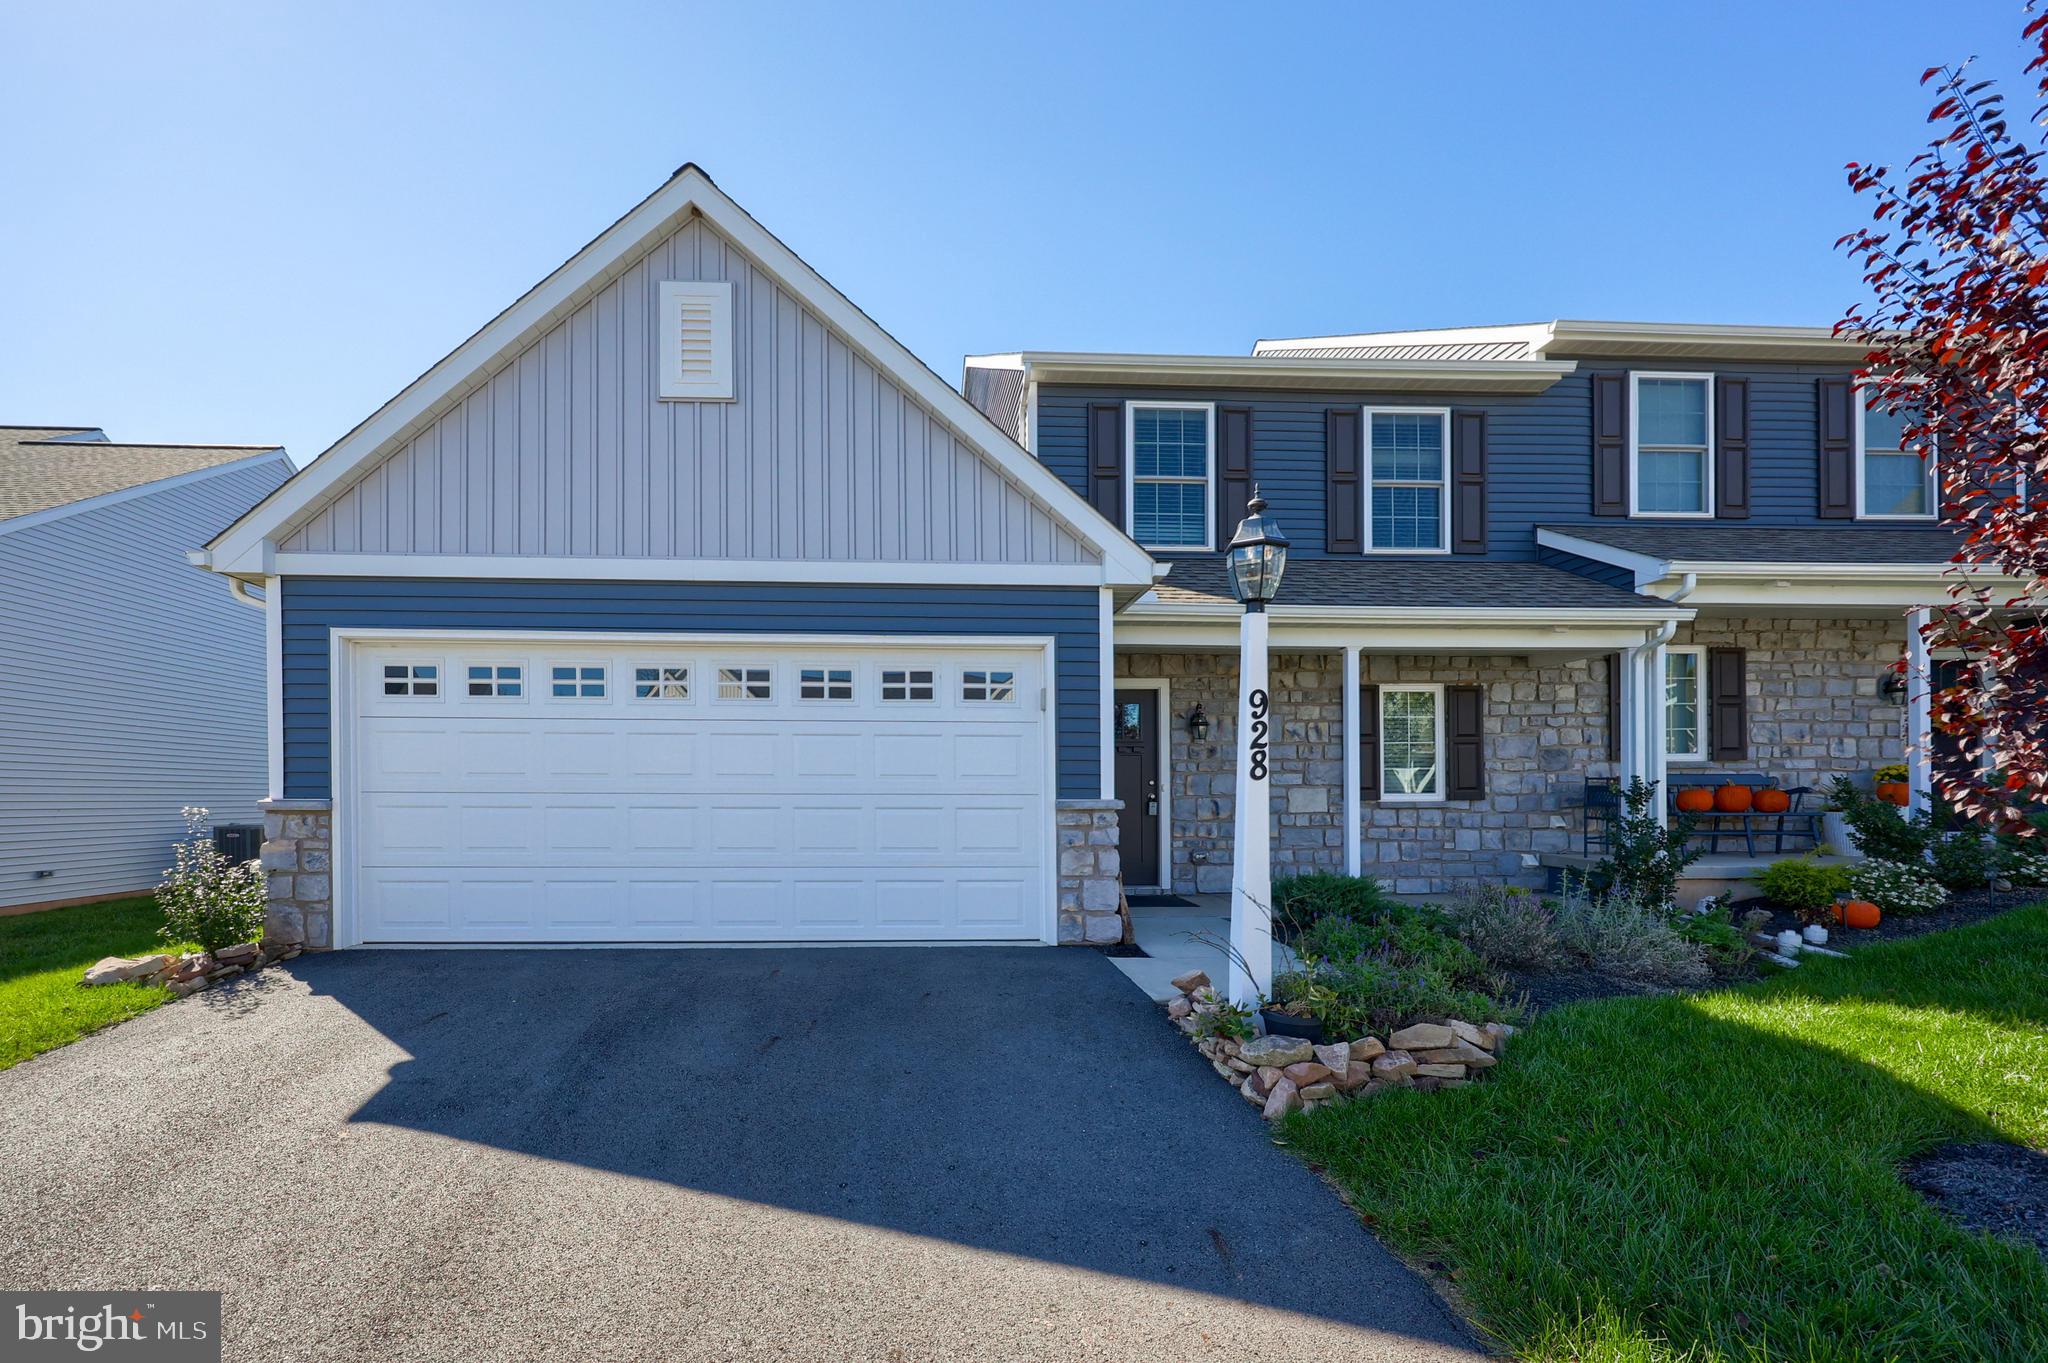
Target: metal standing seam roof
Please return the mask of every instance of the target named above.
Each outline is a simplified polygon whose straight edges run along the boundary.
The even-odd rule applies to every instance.
[[[137,444],[108,441],[97,427],[0,426],[0,522],[280,449],[275,446],[248,445],[232,446]]]
[[[1295,558],[1288,562],[1279,605],[1383,607],[1561,609],[1643,609],[1667,604],[1560,568],[1528,561]],[[1153,588],[1157,601],[1167,605],[1235,605],[1223,555],[1219,555],[1174,559],[1171,573]]]
[[[1538,528],[1626,552],[1672,561],[1780,563],[1937,565],[1952,561],[1963,541],[1959,529],[1936,525],[1905,526],[1886,524],[1822,527],[1695,526],[1631,523],[1627,524],[1553,524]]]

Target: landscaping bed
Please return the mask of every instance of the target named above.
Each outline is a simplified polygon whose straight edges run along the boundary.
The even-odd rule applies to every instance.
[[[1427,1097],[1399,1092],[1288,1117],[1282,1128],[1291,1145],[1334,1180],[1371,1226],[1415,1263],[1438,1266],[1458,1299],[1514,1357],[1541,1360],[1787,1359],[1834,1363],[1911,1359],[2004,1360],[2048,1357],[2048,1271],[2033,1244],[1976,1233],[1928,1203],[1899,1177],[1918,1155],[1956,1141],[2048,1149],[2048,908],[2032,907],[1933,936],[1873,944],[1845,960],[1811,958],[1800,969],[1731,989],[1590,1002],[1555,1011],[1514,1039],[1514,1058],[1479,1085]]]

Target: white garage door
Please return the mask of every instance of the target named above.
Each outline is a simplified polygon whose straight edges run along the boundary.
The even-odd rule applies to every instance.
[[[1033,648],[861,648],[677,643],[663,646],[357,642],[351,649],[354,694],[344,819],[354,940],[365,943],[1040,939],[1051,916],[1046,850],[1051,828],[1044,653]]]

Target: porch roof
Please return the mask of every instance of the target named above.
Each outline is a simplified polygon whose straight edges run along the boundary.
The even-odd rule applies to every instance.
[[[1962,541],[1959,530],[1941,525],[1888,525],[1772,527],[1715,525],[1678,525],[1636,522],[1632,523],[1552,525],[1539,526],[1540,535],[1569,537],[1628,553],[1675,563],[1878,564],[1909,566],[1945,565],[1953,559]]]
[[[1289,560],[1277,609],[1287,607],[1410,608],[1463,611],[1486,609],[1507,611],[1604,610],[1635,612],[1663,607],[1662,602],[1557,567],[1526,561],[1495,561],[1435,557],[1424,559],[1382,558],[1297,558]],[[1154,586],[1152,597],[1162,607],[1238,609],[1222,554],[1173,560],[1170,574]]]

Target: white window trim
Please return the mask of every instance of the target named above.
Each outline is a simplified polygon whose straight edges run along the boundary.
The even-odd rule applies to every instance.
[[[626,678],[625,699],[637,705],[671,706],[682,705],[694,706],[698,701],[701,679],[700,670],[692,659],[658,659],[649,663],[635,659],[624,670],[632,675]],[[680,698],[661,695],[659,688],[668,685],[685,686],[686,694]],[[686,677],[680,683],[660,678],[660,673],[667,670],[682,670]],[[642,682],[637,673],[645,667],[657,671],[657,681]],[[641,685],[654,685],[657,689],[654,695],[640,696],[638,689]]]
[[[707,697],[715,705],[746,705],[759,706],[776,704],[782,688],[774,663],[757,660],[749,661],[727,659],[714,661],[710,669],[710,689]],[[740,670],[743,676],[736,684],[744,689],[752,683],[744,679],[745,671],[764,670],[768,675],[769,694],[765,697],[742,696],[730,697],[721,694],[723,686],[727,684],[720,674],[727,669]]]
[[[1666,696],[1659,701],[1667,708],[1662,727],[1665,737],[1667,762],[1707,762],[1711,746],[1708,730],[1711,711],[1707,697],[1706,647],[1697,645],[1674,646],[1666,647]],[[1676,655],[1688,655],[1694,658],[1696,696],[1698,749],[1690,752],[1671,751],[1669,747],[1671,733],[1668,692],[1669,681],[1668,658]]]
[[[500,658],[489,660],[465,660],[461,665],[461,699],[465,701],[488,702],[492,704],[522,704],[531,698],[532,670],[525,660]],[[472,667],[489,669],[492,675],[486,679],[492,690],[483,696],[472,693],[469,688],[478,680],[470,677],[469,672]],[[520,689],[518,696],[501,694],[495,689],[504,682],[515,680]],[[495,674],[499,668],[518,668],[519,674],[516,679],[500,679]]]
[[[1449,554],[1450,548],[1451,410],[1447,407],[1367,406],[1362,409],[1364,467],[1361,471],[1361,515],[1365,552],[1392,555]],[[1372,475],[1372,418],[1377,414],[1402,415],[1432,415],[1440,418],[1442,463],[1439,484],[1439,545],[1434,548],[1379,547],[1374,544],[1372,522],[1373,492],[1379,481]],[[1427,486],[1419,480],[1387,480],[1387,486]]]
[[[1143,548],[1165,551],[1197,552],[1214,550],[1216,510],[1216,403],[1156,400],[1133,400],[1125,403],[1123,475],[1124,531],[1135,539],[1135,421],[1138,410],[1201,411],[1206,416],[1203,539],[1200,544],[1142,544]],[[1156,479],[1147,477],[1148,482],[1196,481],[1192,479]]]
[[[660,314],[658,330],[659,358],[659,399],[671,401],[735,401],[735,285],[726,281],[660,281],[658,291]],[[682,307],[689,300],[709,305],[711,366],[703,377],[686,376],[682,366]]]
[[[1628,457],[1629,463],[1629,516],[1653,519],[1713,519],[1715,515],[1715,375],[1711,373],[1663,371],[1629,371]],[[1705,445],[1702,466],[1702,510],[1696,512],[1644,511],[1638,506],[1641,481],[1639,470],[1639,383],[1643,379],[1699,381],[1705,386]]]
[[[1865,498],[1866,422],[1867,405],[1864,385],[1858,384],[1853,386],[1853,477],[1855,488],[1855,517],[1859,520],[1906,522],[1933,522],[1939,519],[1940,494],[1936,476],[1936,461],[1931,458],[1922,458],[1922,472],[1929,511],[1916,514],[1895,514],[1873,513],[1866,510]]]
[[[1445,728],[1444,683],[1380,683],[1378,689],[1380,747],[1378,781],[1380,789],[1378,803],[1431,804],[1444,803],[1447,771]],[[1394,693],[1430,693],[1434,698],[1434,747],[1436,754],[1435,792],[1418,794],[1391,791],[1386,778],[1387,697]]]
[[[551,658],[544,664],[546,692],[543,698],[550,702],[579,704],[609,704],[615,695],[616,671],[609,659],[589,659]],[[553,671],[559,667],[577,669],[579,674],[570,684],[578,688],[578,694],[564,696],[555,694],[554,687],[559,683]],[[591,681],[580,676],[581,669],[599,668],[602,675],[596,682],[603,688],[598,696],[580,694],[580,688]]]

